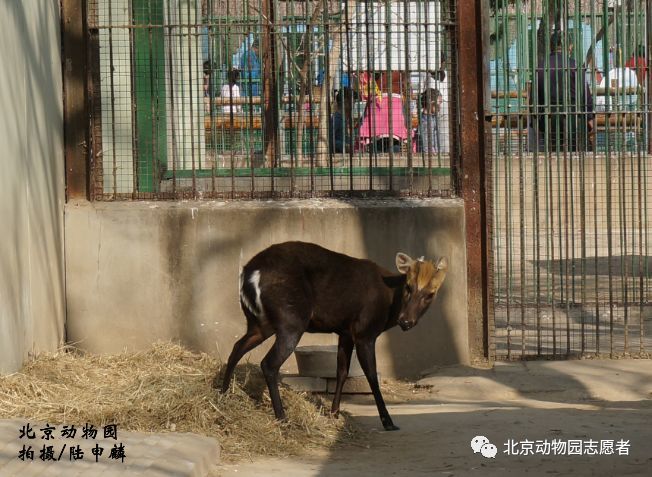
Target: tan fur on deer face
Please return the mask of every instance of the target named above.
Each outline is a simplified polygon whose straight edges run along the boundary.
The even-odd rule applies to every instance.
[[[396,258],[397,269],[406,275],[406,283],[403,290],[403,297],[401,310],[398,319],[399,326],[405,331],[415,326],[420,318],[428,308],[445,279],[448,263],[445,257],[440,258],[436,263],[422,259],[415,260],[400,252]]]

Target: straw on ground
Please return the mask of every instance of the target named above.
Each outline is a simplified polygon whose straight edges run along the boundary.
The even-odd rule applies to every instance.
[[[282,388],[282,396],[287,408],[288,423],[280,424],[274,420],[265,384],[258,367],[248,364],[239,366],[229,392],[223,396],[212,388],[210,384],[220,363],[205,353],[197,354],[171,343],[158,343],[145,351],[106,355],[92,355],[68,348],[54,354],[43,354],[28,362],[20,372],[0,377],[0,418],[21,418],[54,424],[96,425],[117,424],[120,429],[155,432],[168,431],[193,432],[217,437],[223,450],[223,457],[232,460],[257,455],[283,456],[302,453],[309,449],[328,447],[353,438],[354,430],[346,416],[335,420],[328,415],[326,402],[323,406],[318,398]]]

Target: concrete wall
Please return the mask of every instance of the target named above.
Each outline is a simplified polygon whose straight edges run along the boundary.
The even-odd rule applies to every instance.
[[[156,340],[173,339],[193,348],[219,355],[225,362],[234,343],[245,331],[245,319],[239,307],[238,277],[240,268],[256,253],[271,244],[288,240],[311,241],[354,256],[368,257],[393,271],[396,251],[403,251],[413,256],[447,256],[452,266],[435,304],[415,329],[405,333],[396,328],[382,336],[378,343],[379,369],[387,375],[412,376],[437,363],[468,363],[463,205],[460,200],[432,200],[344,202],[333,200],[274,202],[93,203],[66,206],[66,248],[68,323],[69,341],[93,352],[111,352],[142,348]],[[336,344],[336,335],[305,335],[300,344]],[[258,362],[274,340],[270,340],[252,353],[251,360]],[[291,357],[285,369],[292,369],[295,361]]]
[[[19,368],[29,352],[54,349],[63,342],[64,330],[63,206],[64,190],[62,91],[60,45],[60,13],[58,0],[0,1],[0,56],[2,63],[0,71],[0,162],[2,169],[0,176],[0,216],[2,220],[2,246],[0,250],[0,372],[10,372]]]

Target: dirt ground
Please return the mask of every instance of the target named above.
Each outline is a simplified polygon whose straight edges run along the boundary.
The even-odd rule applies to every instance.
[[[492,368],[451,367],[438,369],[419,382],[421,389],[388,395],[389,410],[400,430],[395,432],[383,432],[371,397],[348,397],[342,408],[351,414],[362,431],[359,442],[311,455],[284,459],[262,459],[220,466],[216,474],[225,477],[273,476],[296,477],[319,476],[438,476],[568,475],[579,476],[652,475],[652,361],[646,360],[583,361],[498,363]],[[498,448],[494,459],[472,451],[471,440],[476,436],[484,436]],[[608,447],[612,441],[614,454],[600,453],[601,440]],[[519,455],[506,454],[509,442]],[[553,441],[566,443],[567,448],[554,447]],[[574,453],[569,453],[569,439]],[[579,453],[576,441],[581,441]],[[619,446],[619,441],[629,441]]]

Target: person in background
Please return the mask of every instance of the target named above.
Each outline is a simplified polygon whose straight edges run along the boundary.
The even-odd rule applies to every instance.
[[[601,87],[634,88],[638,85],[639,81],[635,70],[627,66],[623,67],[622,56],[620,53],[620,49],[618,48],[612,69],[609,70],[607,74],[603,76],[602,80],[599,85]]]
[[[449,142],[449,100],[450,80],[447,72],[448,66],[448,60],[446,52],[442,52],[440,58],[440,66],[438,70],[430,71],[427,75],[422,89],[422,93],[430,89],[437,90],[440,94],[441,100],[438,112],[439,148],[439,153],[448,153],[450,149]]]
[[[228,83],[223,85],[221,91],[221,97],[226,100],[228,99],[230,104],[223,105],[223,113],[240,112],[242,107],[238,104],[233,104],[229,101],[240,97],[240,89],[237,83],[239,78],[239,70],[235,69],[230,69],[227,76]]]
[[[355,129],[353,126],[353,115],[352,115],[354,96],[352,88],[344,87],[337,92],[335,99],[335,110],[330,119],[329,150],[332,153],[342,153],[350,151],[350,129],[353,128],[353,136],[355,136]]]
[[[253,40],[253,41],[249,49],[247,49],[241,59],[240,69],[243,73],[243,79],[248,82],[245,88],[245,94],[248,96],[260,96],[260,90],[259,85],[261,74],[261,67],[259,55],[259,47],[258,40]]]
[[[421,94],[420,99],[421,112],[419,121],[418,132],[418,139],[417,148],[418,152],[431,153],[435,154],[441,152],[440,112],[443,99],[439,89],[428,88]]]
[[[648,69],[649,69],[647,64],[645,46],[643,45],[639,45],[635,54],[626,62],[625,67],[629,68],[635,71],[637,76],[638,82],[640,85],[645,86],[648,75]]]
[[[611,92],[607,94],[601,94],[596,97],[596,110],[600,111],[625,109],[630,110],[637,109],[638,103],[638,99],[637,88],[639,81],[635,70],[628,67],[623,67],[622,56],[618,47],[614,63],[614,67],[610,70],[606,74],[598,85],[600,88]]]
[[[562,32],[554,31],[550,38],[551,52],[547,60],[543,59],[537,67],[534,86],[536,90],[531,96],[534,108],[533,118],[537,121],[532,125],[537,140],[536,149],[543,150],[545,137],[549,140],[551,147],[560,152],[565,144],[569,151],[584,150],[589,148],[589,133],[592,129],[594,115],[593,98],[584,72],[580,70],[572,57],[573,45],[569,44],[567,52],[564,51]],[[578,77],[583,86],[578,88]]]

